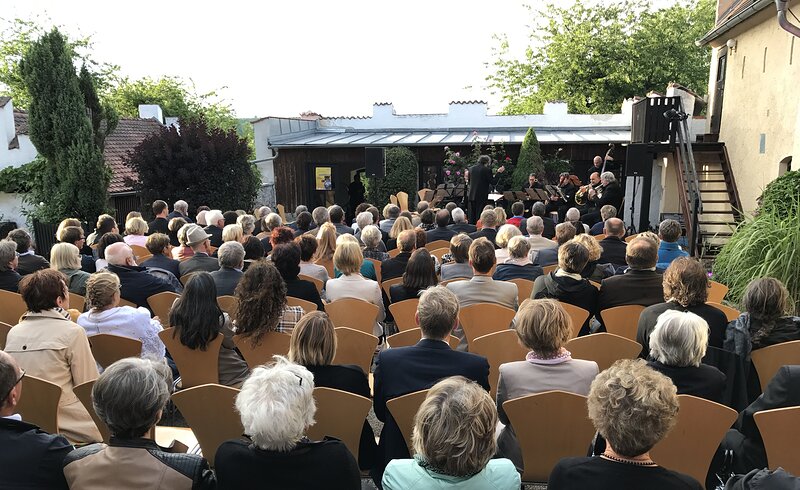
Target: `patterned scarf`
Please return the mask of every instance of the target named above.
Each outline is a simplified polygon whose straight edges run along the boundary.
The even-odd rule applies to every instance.
[[[571,353],[562,347],[556,354],[549,356],[542,356],[531,350],[526,356],[527,361],[534,364],[549,365],[561,364],[572,359]]]

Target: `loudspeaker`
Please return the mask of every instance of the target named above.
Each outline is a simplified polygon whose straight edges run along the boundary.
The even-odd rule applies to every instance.
[[[370,178],[381,178],[385,177],[385,148],[381,147],[365,147],[365,168],[366,176]]]
[[[650,176],[652,173],[652,168],[654,152],[650,145],[642,144],[630,144],[627,148],[625,167],[625,176]]]

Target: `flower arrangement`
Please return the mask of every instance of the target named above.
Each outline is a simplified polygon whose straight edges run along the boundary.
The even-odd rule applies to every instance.
[[[511,158],[507,155],[502,142],[495,143],[487,138],[482,140],[479,136],[477,131],[473,131],[472,136],[471,151],[467,156],[447,146],[444,147],[445,157],[443,164],[444,179],[446,184],[455,186],[465,184],[465,178],[469,167],[475,164],[481,155],[488,155],[492,160],[491,168],[494,174],[500,167],[505,166],[505,173],[501,175],[497,188],[506,188],[505,180],[509,180],[514,163]]]

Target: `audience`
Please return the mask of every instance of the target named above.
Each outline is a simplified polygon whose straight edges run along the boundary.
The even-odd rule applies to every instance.
[[[372,261],[362,260],[360,271],[361,275],[366,278],[377,281],[377,276],[375,266]],[[344,242],[352,242],[360,246],[357,238],[351,234],[342,234],[337,237],[336,242],[337,249]],[[339,277],[342,272],[334,267],[334,277]],[[362,256],[363,258],[363,251]]]
[[[20,275],[16,270],[19,258],[16,251],[16,243],[3,239],[0,243],[0,289],[12,292],[18,292],[18,284],[21,279]]]
[[[440,272],[440,276],[442,281],[458,278],[463,278],[470,279],[473,275],[472,267],[469,262],[469,250],[473,241],[465,232],[461,232],[450,239],[450,253],[443,256],[443,262]],[[445,257],[453,261],[445,262]]]
[[[658,235],[661,241],[658,252],[658,260],[657,267],[662,270],[667,268],[672,261],[679,257],[688,257],[689,253],[681,249],[677,242],[680,238],[682,234],[682,228],[678,221],[670,219],[666,219],[659,224]]]
[[[503,408],[503,402],[524,396],[554,390],[560,390],[587,396],[591,383],[599,371],[596,361],[573,359],[570,353],[565,347],[572,334],[571,321],[569,316],[557,301],[548,299],[538,300],[529,300],[524,301],[516,315],[514,325],[520,343],[530,350],[525,360],[501,364],[497,392],[497,409],[500,421],[504,425],[498,437],[498,453],[510,459],[520,471],[523,467],[522,455],[513,429]]]
[[[532,262],[537,265],[543,267],[558,264],[559,248],[571,240],[576,236],[575,231],[575,226],[570,223],[559,223],[555,228],[556,247],[550,248],[544,248],[539,250]]]
[[[245,254],[244,258],[245,262],[244,266],[245,270],[251,262],[263,259],[265,256],[265,250],[260,240],[254,236],[250,235],[243,238],[243,246]]]
[[[97,378],[98,372],[84,329],[70,320],[69,310],[69,297],[64,275],[52,269],[43,269],[26,276],[20,281],[19,290],[27,309],[20,322],[9,331],[5,347],[6,352],[12,356],[27,375],[38,377],[57,385],[62,389],[58,407],[58,420],[60,433],[73,443],[84,443],[100,441],[101,436],[89,414],[73,392],[73,387]]]
[[[431,209],[426,209],[419,214],[420,223],[416,226],[426,232],[436,229],[435,218],[435,212]]]
[[[497,216],[494,210],[489,209],[482,212],[480,216],[481,228],[477,231],[470,234],[469,236],[474,240],[482,237],[485,238],[496,247],[495,241],[497,234],[496,228],[498,225],[498,221]]]
[[[207,226],[203,229],[210,237],[210,244],[214,247],[218,247],[223,243],[222,232],[227,221],[220,210],[210,210],[205,214],[205,219]]]
[[[72,244],[78,248],[81,254],[80,256],[81,262],[81,270],[88,273],[92,273],[96,271],[95,263],[90,249],[86,252],[83,250],[86,245],[86,240],[84,230],[79,226],[64,226],[57,234],[57,239],[59,242]]]
[[[516,279],[523,279],[533,281],[544,273],[540,266],[532,264],[529,257],[530,247],[528,239],[520,234],[511,238],[506,248],[510,256],[502,263],[498,263],[493,278],[494,280],[505,281]]]
[[[134,217],[126,221],[125,226],[125,234],[124,241],[129,245],[134,245],[142,247],[146,246],[148,227],[147,223],[140,217]]]
[[[150,296],[166,291],[180,293],[181,291],[163,279],[151,274],[147,269],[136,264],[131,247],[124,243],[113,243],[105,251],[108,262],[108,271],[114,273],[120,278],[121,286],[120,294],[123,299],[150,310],[147,300]]]
[[[412,253],[417,246],[416,239],[417,239],[416,232],[411,228],[403,231],[398,235],[397,242],[397,248],[401,252],[394,257],[381,262],[381,277],[383,281],[402,276],[405,270]],[[401,217],[395,222],[398,223],[405,221],[405,218]]]
[[[621,219],[614,217],[605,221],[604,230],[606,237],[600,243],[603,250],[599,262],[604,264],[609,263],[618,266],[624,266],[626,263],[626,243],[624,239],[626,232],[624,223]]]
[[[244,234],[241,226],[237,224],[230,224],[223,227],[222,238],[223,243],[231,241],[235,241],[241,243],[243,240]]]
[[[173,205],[173,211],[167,217],[167,219],[179,218],[184,219],[188,223],[192,222],[188,215],[188,203],[183,200],[177,200]]]
[[[337,234],[347,234],[354,235],[354,230],[349,226],[344,223],[345,215],[344,211],[341,206],[337,205],[333,205],[328,208],[330,222],[334,225],[336,230]]]
[[[402,277],[403,281],[390,287],[390,299],[393,304],[407,299],[415,299],[419,297],[420,292],[438,283],[434,261],[428,250],[422,248],[416,250],[412,253]]]
[[[102,236],[108,233],[118,234],[119,230],[116,222],[114,218],[107,214],[101,214],[97,219],[95,231],[87,237],[86,242],[90,245],[96,245]]]
[[[575,227],[576,231],[576,235],[584,234],[589,232],[589,226],[584,223],[580,222],[580,212],[577,208],[573,207],[568,209],[565,215],[565,222],[569,222]]]
[[[357,236],[361,239],[365,246],[362,252],[365,259],[369,258],[382,262],[389,259],[389,254],[382,250],[386,250],[381,239],[381,232],[376,226],[369,224],[359,229]],[[364,214],[371,214],[366,212]]]
[[[600,490],[626,488],[645,488],[653,490],[669,490],[680,488],[702,490],[700,483],[688,476],[661,467],[650,458],[649,450],[664,438],[676,423],[679,405],[675,387],[667,377],[646,366],[643,360],[620,360],[597,376],[592,383],[588,398],[588,414],[598,432],[606,441],[606,450],[601,456],[564,458],[553,468],[548,481],[548,489],[555,490],[581,488],[590,488]]]
[[[149,269],[154,268],[158,268],[169,272],[178,279],[181,275],[179,269],[180,261],[171,258],[172,254],[172,247],[168,236],[159,232],[148,235],[145,245],[147,249],[153,256],[142,262],[141,265]]]
[[[612,205],[608,204],[601,207],[600,212],[601,221],[594,224],[589,231],[589,235],[595,236],[603,234],[604,232],[605,221],[609,219],[617,216],[617,209]]]
[[[403,232],[409,230],[413,230],[414,228],[409,218],[400,215],[394,222],[392,227],[388,233],[389,238],[386,243],[387,252],[398,248],[399,235]]]
[[[179,267],[179,271],[182,276],[199,271],[212,272],[219,269],[219,264],[217,259],[210,256],[211,240],[212,236],[198,225],[186,225],[186,244],[191,248],[192,252],[191,256],[185,260],[181,261]],[[220,246],[221,244],[221,229],[220,231]]]
[[[300,274],[320,280],[324,286],[330,277],[325,267],[312,262],[313,257],[315,256],[318,245],[317,240],[313,237],[309,235],[302,235],[295,238],[295,242],[300,246],[301,253]]]
[[[90,276],[90,274],[81,270],[80,255],[78,248],[70,243],[58,243],[51,248],[50,259],[50,268],[58,271],[65,275],[69,291],[78,295],[85,296],[86,292],[86,283]]]
[[[625,305],[636,305],[649,306],[663,302],[664,297],[663,288],[663,275],[656,271],[656,265],[658,246],[650,240],[643,238],[637,238],[627,245],[626,260],[628,267],[624,274],[608,277],[602,281],[597,308],[602,316],[602,310]]]
[[[147,224],[148,233],[155,233],[168,234],[169,229],[168,226],[169,222],[167,218],[169,211],[168,204],[162,200],[157,200],[152,203],[152,209],[154,217],[153,221]]]
[[[254,215],[245,214],[237,217],[236,224],[241,227],[243,234],[243,239],[252,236],[256,227],[255,224],[256,221]]]
[[[108,262],[105,254],[106,248],[115,243],[124,243],[124,237],[117,233],[105,233],[99,240],[96,249],[98,257],[95,263],[96,270],[102,270],[108,266]]]
[[[552,240],[542,236],[544,229],[544,225],[543,218],[539,216],[533,216],[527,219],[526,224],[526,229],[530,246],[530,252],[531,261],[534,261],[536,253],[544,249],[554,249],[558,247],[558,244]]]
[[[385,206],[383,210],[383,215],[385,219],[379,222],[379,229],[385,233],[390,233],[391,229],[392,229],[395,222],[400,215],[400,210],[399,206],[390,203]]]
[[[176,226],[175,236],[178,243],[176,247],[172,249],[172,257],[177,260],[182,261],[187,259],[192,256],[193,256],[194,252],[187,242],[187,238],[186,233],[190,228],[189,224],[182,224],[178,221],[174,226]],[[177,218],[170,221],[171,230],[175,221],[180,219]]]
[[[272,262],[279,272],[285,283],[287,296],[304,300],[315,304],[317,310],[323,311],[324,307],[316,287],[312,282],[300,279],[299,280],[301,252],[300,247],[297,243],[293,243],[282,244],[275,247],[271,256]]]
[[[15,270],[22,276],[28,275],[38,270],[50,267],[48,261],[43,257],[36,255],[32,247],[32,237],[26,230],[20,229],[15,229],[8,233],[7,239],[15,243],[18,256],[18,264]]]
[[[333,260],[333,256],[336,248],[336,239],[337,237],[334,225],[330,223],[324,223],[320,226],[316,237],[318,244],[318,246],[313,259],[315,263],[323,266]]]
[[[77,449],[69,454],[64,462],[64,474],[71,489],[98,488],[108,486],[119,488],[176,488],[215,489],[215,477],[206,460],[197,455],[170,453],[158,446],[147,434],[152,431],[160,419],[170,398],[172,375],[166,365],[151,360],[128,358],[113,363],[97,380],[92,390],[93,405],[97,415],[108,427],[112,437],[108,444],[94,444]]]
[[[464,233],[468,234],[476,232],[476,226],[468,223],[467,221],[465,212],[460,208],[456,207],[451,211],[452,223],[447,227],[451,230],[456,233]]]
[[[282,219],[277,213],[270,213],[262,218],[260,228],[261,230],[257,236],[265,250],[269,252],[271,249],[270,239],[272,230],[278,227],[282,226]],[[291,228],[294,234],[297,229]],[[309,223],[310,221],[310,214],[309,216]]]
[[[222,296],[232,296],[243,274],[245,251],[243,246],[238,241],[229,241],[223,243],[218,250],[218,257],[219,269],[210,273],[215,284],[217,297]]]
[[[317,206],[312,213],[312,218],[316,228],[321,228],[323,224],[330,223],[330,216],[327,208],[321,206]]]
[[[448,227],[450,222],[450,212],[445,209],[439,209],[435,215],[435,227],[428,231],[426,231],[426,239],[428,243],[439,240],[444,240],[449,241],[452,237],[456,235],[456,231]]]
[[[209,209],[198,209],[198,214],[196,215],[195,222],[198,226],[205,227],[207,226],[206,214],[208,213]]]
[[[311,213],[305,211],[298,214],[295,223],[296,229],[294,232],[295,237],[305,234],[311,233],[316,231],[316,227],[313,221]]]
[[[377,320],[374,330],[374,335],[381,337],[383,330],[380,323],[385,317],[385,310],[380,285],[374,280],[363,277],[361,273],[361,266],[363,262],[363,255],[357,242],[348,240],[342,242],[337,248],[333,258],[335,268],[342,273],[340,277],[328,280],[326,284],[326,292],[327,300],[331,302],[345,298],[353,298],[363,300],[376,305],[379,309]]]
[[[514,226],[519,229],[520,226],[524,217],[525,204],[521,201],[515,201],[511,206],[512,217],[506,220],[506,223]]]
[[[599,259],[602,253],[602,249],[595,237],[589,234],[584,233],[575,236],[574,241],[581,244],[586,247],[589,254],[589,259],[587,264],[581,272],[581,276],[585,278],[599,283],[606,277],[612,276],[615,272],[615,268],[608,264],[599,264]]]
[[[507,216],[504,208],[499,206],[493,208],[496,218],[496,229],[506,224],[506,220]]]
[[[286,299],[286,286],[277,268],[271,262],[261,261],[255,263],[244,273],[235,290],[235,296],[238,301],[236,315],[236,333],[248,339],[254,346],[259,344],[262,336],[268,332],[290,333],[305,312],[302,307],[288,305]]]
[[[556,223],[547,215],[546,206],[544,202],[539,201],[534,203],[531,209],[532,216],[537,216],[541,218],[543,223],[543,227],[542,236],[547,239],[552,239],[555,235],[555,227]],[[526,227],[521,225],[519,227],[525,229]]]
[[[510,224],[504,224],[499,229],[495,238],[495,244],[499,248],[495,250],[497,264],[502,264],[508,259],[509,255],[508,246],[509,240],[513,237],[522,235],[522,234],[518,227]]]
[[[390,462],[383,476],[383,489],[388,490],[403,490],[413,488],[488,488],[500,490],[519,490],[522,479],[508,459],[493,459],[497,446],[494,435],[498,417],[490,396],[481,386],[460,376],[453,376],[438,382],[430,389],[415,418],[412,440],[415,453],[414,459],[396,459]]]

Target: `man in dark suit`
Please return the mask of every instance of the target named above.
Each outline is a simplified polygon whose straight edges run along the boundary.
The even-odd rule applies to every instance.
[[[64,457],[75,448],[62,436],[48,434],[35,425],[25,422],[15,412],[22,393],[21,385],[24,374],[13,357],[0,350],[0,396],[6,396],[0,402],[0,462],[0,485],[4,488],[35,488],[68,489],[62,468]]]
[[[160,233],[156,233],[148,236],[146,243],[146,248],[152,255],[152,257],[142,262],[140,265],[148,268],[156,268],[165,270],[173,274],[176,278],[180,278],[179,266],[181,262],[171,258],[170,251],[171,246],[169,237],[165,234]]]
[[[335,226],[336,230],[337,236],[343,234],[354,234],[354,231],[352,227],[345,224],[344,221],[345,215],[344,211],[339,205],[334,205],[329,208],[329,218],[331,223]]]
[[[380,482],[385,467],[391,459],[410,458],[408,450],[398,426],[386,407],[386,402],[402,395],[429,388],[443,378],[460,375],[478,383],[488,391],[489,387],[488,380],[489,366],[486,358],[473,354],[451,350],[447,340],[457,321],[459,302],[455,295],[445,287],[436,287],[425,290],[421,295],[417,311],[416,322],[422,330],[422,339],[416,345],[385,350],[378,356],[374,373],[374,410],[377,418],[385,423],[380,437],[378,461],[371,473],[375,482]]]
[[[161,233],[167,235],[169,234],[167,214],[168,216],[168,206],[166,202],[162,200],[157,200],[153,202],[152,207],[153,213],[155,217],[154,220],[148,223],[148,234]]]
[[[191,225],[187,230],[187,245],[194,251],[194,255],[188,259],[180,263],[179,270],[181,276],[188,274],[192,272],[201,271],[213,272],[219,269],[219,264],[217,259],[210,257],[208,252],[210,244],[210,235],[197,225]]]
[[[546,206],[542,201],[534,203],[531,209],[532,216],[538,216],[542,219],[543,229],[541,236],[548,239],[552,239],[555,235],[555,224],[551,218],[547,216]],[[523,219],[520,224],[520,228],[523,234],[527,234],[527,219]]]
[[[173,212],[166,217],[168,221],[176,217],[181,218],[187,221],[187,223],[194,223],[194,220],[188,216],[188,203],[183,200],[179,200],[174,203],[173,208]]]
[[[581,216],[581,221],[591,227],[601,218],[600,211],[604,205],[612,205],[617,210],[621,209],[624,198],[624,193],[614,174],[610,172],[604,172],[601,176],[601,188],[596,191],[589,190],[588,195],[588,199],[594,203],[594,210]]]
[[[218,250],[218,257],[219,269],[210,273],[216,286],[217,292],[217,296],[234,295],[235,288],[243,275],[242,271],[244,264],[245,251],[243,247],[239,242],[233,241],[222,243],[222,245]]]
[[[478,238],[485,237],[497,248],[495,241],[497,233],[496,227],[497,219],[496,215],[493,210],[487,210],[483,211],[480,217],[482,227],[480,230],[470,234],[469,236],[474,240]]]
[[[132,302],[138,306],[151,310],[147,300],[150,296],[162,292],[171,292],[180,293],[181,291],[165,280],[148,272],[146,268],[137,265],[131,248],[125,242],[119,242],[109,245],[105,250],[105,254],[109,271],[114,273],[119,277],[121,285],[120,294],[121,298]]]
[[[469,168],[469,188],[468,192],[469,212],[469,218],[475,220],[480,213],[481,208],[486,204],[490,188],[497,183],[498,176],[493,174],[491,168],[491,158],[487,155],[481,155],[478,160],[477,164]],[[504,172],[505,168],[502,166],[497,170],[498,174]]]
[[[457,233],[453,230],[448,228],[450,217],[450,213],[445,209],[440,209],[436,214],[435,219],[436,227],[433,229],[426,232],[426,242],[430,243],[437,240],[444,240],[448,241]]]
[[[600,210],[601,221],[594,224],[590,229],[589,234],[593,236],[600,235],[604,233],[603,228],[604,230],[605,221],[613,217],[617,217],[617,210],[614,206],[610,205],[604,205]]]
[[[210,244],[214,247],[219,247],[222,243],[222,232],[225,225],[225,218],[222,212],[218,210],[211,210],[206,213],[206,222],[209,224],[203,229],[210,237]]]
[[[664,302],[663,283],[663,275],[655,271],[658,257],[658,244],[646,238],[638,238],[627,245],[626,260],[629,267],[625,273],[607,278],[602,281],[598,303],[598,309],[602,315],[602,310],[625,305],[637,305],[648,306]]]
[[[404,273],[412,252],[416,247],[416,232],[413,230],[405,230],[398,235],[397,246],[400,252],[397,256],[386,260],[381,263],[381,277],[382,281],[402,276]]]
[[[16,270],[22,276],[27,275],[50,266],[49,262],[43,257],[36,255],[32,247],[32,237],[25,229],[15,229],[8,233],[7,238],[16,244],[16,250],[19,255],[18,265]]]
[[[448,226],[448,228],[456,233],[467,233],[467,234],[475,232],[477,229],[475,225],[468,223],[463,209],[457,207],[452,210],[451,214],[453,223]]]
[[[616,266],[622,266],[626,265],[626,249],[627,245],[623,238],[625,235],[625,224],[620,218],[611,218],[605,221],[604,231],[606,238],[599,242],[603,250],[597,263],[604,264],[612,264]]]
[[[532,262],[536,265],[543,267],[556,264],[558,263],[558,252],[560,247],[575,237],[575,226],[571,223],[567,222],[556,225],[556,238],[555,247],[541,249],[536,254],[532,254],[533,258]]]

